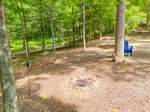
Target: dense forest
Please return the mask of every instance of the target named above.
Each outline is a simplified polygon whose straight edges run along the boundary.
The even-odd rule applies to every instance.
[[[100,38],[106,34],[114,34],[115,30],[116,6],[117,3],[116,0],[106,0],[108,1],[100,0],[18,0],[13,1],[5,0],[5,9],[7,27],[11,45],[10,44],[11,51],[22,51],[25,46],[25,37],[29,43],[29,48],[32,49],[39,48],[44,50],[48,48],[52,48],[52,46],[54,50],[56,47],[65,45],[68,46],[73,46],[82,40],[83,32],[85,30],[85,37],[87,42],[94,38]],[[148,14],[149,10],[149,2],[143,2],[143,0],[127,0],[126,7],[126,24],[125,22],[126,30],[127,35],[134,32],[139,26],[150,24],[146,21],[150,20]],[[83,18],[83,14],[85,17],[85,29],[82,27],[84,24]],[[85,16],[84,13],[82,13],[85,12]]]

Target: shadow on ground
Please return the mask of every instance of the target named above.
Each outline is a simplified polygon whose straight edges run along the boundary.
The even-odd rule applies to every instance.
[[[22,105],[20,110],[22,110],[19,112],[77,112],[75,108],[75,106],[67,104],[65,104],[61,101],[56,98],[52,97],[47,99],[42,98],[44,99],[37,97],[33,98],[35,99],[30,99],[29,101],[25,101],[22,103],[19,104]]]
[[[49,73],[51,75],[68,75],[68,73],[69,73],[76,69],[72,67],[75,66],[83,66],[87,64],[94,63],[96,63],[103,59],[108,58],[112,61],[112,53],[109,51],[101,51],[101,52],[98,50],[91,51],[87,51],[83,52],[82,50],[76,50],[78,51],[73,51],[66,53],[67,52],[62,52],[58,53],[54,56],[52,56],[46,57],[37,61],[31,62],[30,65],[29,71],[30,75],[36,75],[45,73]],[[25,65],[21,65],[18,69],[18,67],[14,69],[15,75],[17,80],[27,75],[27,70]]]
[[[131,62],[127,62],[120,64],[116,64],[112,62],[105,62],[107,61],[100,63],[99,66],[93,66],[92,68],[90,67],[88,68],[93,70],[94,67],[96,69],[94,69],[96,73],[99,73],[98,77],[108,77],[116,82],[120,81],[133,82],[133,81],[146,80],[150,78],[150,64],[146,63],[138,63],[134,62],[130,63]]]
[[[125,81],[129,82],[141,80],[145,80],[150,77],[149,73],[150,71],[150,65],[146,64],[142,63],[144,64],[131,63],[133,64],[127,63],[126,64],[119,66],[121,65],[117,65],[113,67],[113,75],[108,75],[113,79],[116,81]]]
[[[133,53],[133,60],[139,60],[137,59],[143,60],[147,60],[148,63],[150,60],[150,51],[147,51],[149,50],[142,48],[144,49],[139,50],[138,48],[138,50],[134,50]]]
[[[77,112],[76,107],[75,105],[65,103],[59,99],[56,99],[58,98],[52,96],[48,98],[41,97],[37,95],[37,91],[40,89],[40,85],[39,84],[35,84],[37,85],[32,86],[32,90],[30,92],[30,98],[29,96],[27,86],[25,86],[17,90],[18,91],[19,101],[20,109],[21,111],[19,112]],[[39,79],[34,79],[37,80],[41,80]]]
[[[148,77],[149,77],[150,68],[150,64],[146,63],[134,62],[128,62],[128,61],[122,64],[116,64],[113,62],[112,53],[109,49],[111,48],[111,47],[106,50],[91,50],[83,52],[82,50],[73,50],[70,52],[61,52],[57,54],[54,56],[50,56],[34,62],[30,64],[32,65],[31,66],[29,70],[30,71],[30,75],[36,75],[40,74],[47,73],[51,75],[67,75],[73,71],[75,70],[74,66],[86,67],[89,70],[96,71],[94,72],[101,73],[106,73],[98,76],[103,77],[102,75],[109,77],[115,81],[124,81],[131,82],[135,80],[145,79]],[[149,52],[142,51],[140,51],[144,53],[136,53],[138,51],[136,51],[131,58],[135,59],[136,60],[140,58],[141,57],[144,59],[149,60]],[[19,78],[23,77],[22,76],[18,77],[18,76],[22,74],[18,69],[16,72],[18,79]],[[140,56],[143,55],[145,56]]]

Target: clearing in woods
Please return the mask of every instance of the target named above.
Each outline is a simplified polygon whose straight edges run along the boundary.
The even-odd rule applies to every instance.
[[[20,64],[18,60],[14,58],[13,60],[14,70],[14,74],[16,78],[16,82],[19,100],[20,107],[21,112],[149,112],[150,106],[150,46],[150,40],[148,36],[135,36],[129,37],[129,41],[134,47],[133,52],[133,56],[125,57],[125,63],[121,64],[115,64],[112,60],[112,54],[114,47],[114,37],[107,36],[100,40],[92,41],[89,46],[85,52],[83,52],[81,47],[77,47],[73,48],[60,50],[54,55],[45,55],[39,52],[36,57],[43,55],[42,58],[31,61],[30,69],[29,70],[30,74],[30,78],[31,98],[28,98],[28,87],[26,69],[25,64]],[[2,103],[0,103],[0,108],[2,107]]]

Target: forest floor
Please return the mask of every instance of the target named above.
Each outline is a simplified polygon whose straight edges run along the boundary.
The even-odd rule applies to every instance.
[[[150,47],[150,36],[129,36],[129,41],[134,47],[133,51],[133,55],[125,58],[125,62],[121,64],[115,64],[113,61],[112,54],[114,47],[114,37],[110,36],[106,36],[101,40],[95,40],[90,43],[86,51],[82,52],[82,47],[77,47],[60,50],[54,55],[44,55],[44,53],[36,54],[40,57],[30,62],[30,66],[29,70],[30,76],[30,97],[29,99],[27,70],[24,64],[16,63],[17,58],[13,60],[14,69],[14,73],[16,78],[16,82],[20,108],[21,112],[150,112]]]

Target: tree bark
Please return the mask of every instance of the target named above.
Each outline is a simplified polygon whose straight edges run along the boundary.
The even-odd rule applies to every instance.
[[[26,51],[26,55],[27,59],[29,56],[29,52],[30,54],[29,49],[28,39],[27,30],[26,19],[23,6],[22,1],[23,0],[20,0],[21,10],[23,18],[23,19],[24,26],[23,24],[24,28],[25,33],[24,31],[25,35],[24,40]]]
[[[100,23],[99,36],[100,40],[102,38],[103,30],[103,25],[102,12],[102,1],[100,0]]]
[[[45,50],[45,42],[44,29],[44,25],[43,16],[43,12],[41,10],[41,33],[43,40],[42,48],[44,52]]]
[[[82,0],[82,13],[83,19],[82,17],[83,21],[83,49],[85,52],[86,48],[86,38],[85,34],[86,36],[85,31],[85,9],[84,0]]]
[[[90,22],[90,33],[89,42],[89,44],[92,38],[92,24],[93,20],[92,15],[91,13]]]
[[[147,15],[147,27],[149,30],[150,22],[150,0],[146,1],[148,2],[148,6]]]
[[[12,66],[11,64],[11,60],[8,44],[8,39],[6,30],[5,21],[4,13],[4,9],[3,5],[2,0],[0,0],[0,79],[1,85],[3,96],[4,112],[19,112],[18,105],[18,101],[16,91],[15,80],[13,74]]]
[[[50,23],[52,36],[53,49],[54,54],[56,51],[55,41],[55,37],[53,25],[53,7],[51,11],[51,16]]]
[[[114,58],[115,62],[120,63],[122,63],[124,60],[124,44],[125,28],[125,4],[126,0],[117,0],[118,4],[117,2],[117,10],[116,21],[116,25],[115,40],[115,45]]]
[[[41,35],[43,39],[43,43],[42,48],[44,52],[45,50],[45,40],[44,29],[44,25],[43,12],[41,8],[40,13],[41,19],[40,17],[41,21]],[[43,2],[44,1],[40,0],[41,5],[42,7]]]
[[[22,45],[23,43],[23,49],[25,49],[25,42],[24,29],[24,24],[23,20],[22,11],[20,10],[23,10],[19,7],[19,3],[18,2],[17,6],[20,11],[19,15],[20,15],[21,28],[21,36],[23,41]]]
[[[73,42],[73,46],[75,46],[75,40],[76,42],[75,37],[75,19],[73,17],[72,22],[72,32]],[[74,14],[74,10],[72,6],[72,16]]]

